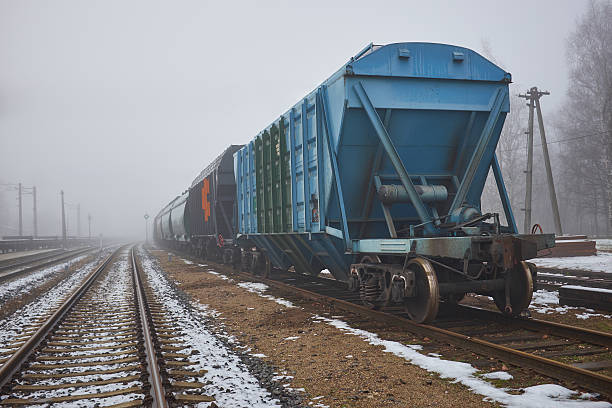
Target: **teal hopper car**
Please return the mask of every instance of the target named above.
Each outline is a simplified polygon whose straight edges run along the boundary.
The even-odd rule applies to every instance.
[[[279,269],[294,268],[297,273],[317,274],[326,268],[338,280],[345,281],[349,290],[358,291],[363,301],[375,307],[392,304],[403,305],[415,322],[434,320],[441,302],[455,303],[467,293],[474,292],[492,296],[500,310],[516,316],[530,304],[535,279],[535,266],[525,261],[536,256],[538,250],[554,246],[553,234],[519,235],[495,151],[509,107],[508,86],[512,76],[472,50],[452,45],[425,43],[398,43],[381,46],[371,44],[234,154],[234,175],[236,183],[236,230],[243,268],[256,269],[263,259]],[[505,226],[498,214],[482,213],[480,200],[488,172],[492,171],[504,212]]]

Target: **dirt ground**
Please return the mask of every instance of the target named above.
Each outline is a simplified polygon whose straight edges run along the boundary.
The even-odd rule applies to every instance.
[[[376,347],[355,336],[348,335],[329,325],[312,320],[314,312],[330,318],[334,312],[323,305],[291,299],[298,307],[288,308],[250,292],[221,277],[207,273],[208,267],[186,264],[175,256],[169,263],[166,251],[154,252],[164,269],[177,283],[182,290],[219,312],[226,330],[244,345],[250,347],[253,354],[265,354],[264,360],[277,368],[279,375],[294,376],[282,381],[294,388],[306,390],[305,404],[336,407],[453,407],[462,406],[479,407],[496,405],[483,401],[483,396],[472,393],[465,387],[442,379],[392,354],[383,352],[382,347]],[[391,334],[388,338],[398,337]]]

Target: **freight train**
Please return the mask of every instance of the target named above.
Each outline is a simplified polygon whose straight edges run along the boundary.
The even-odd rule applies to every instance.
[[[369,45],[245,145],[231,145],[204,170],[184,193],[174,199],[155,216],[154,233],[158,245],[184,250],[201,257],[227,263],[255,273],[268,273],[276,268],[314,276],[327,269],[336,280],[346,282],[347,290],[358,292],[363,302],[373,307],[400,304],[417,323],[434,320],[441,303],[455,304],[467,293],[490,295],[501,312],[516,316],[529,306],[535,282],[536,266],[526,261],[543,249],[554,247],[554,234],[519,235],[495,150],[510,106],[508,85],[512,76],[471,49],[444,44],[408,43]],[[492,172],[504,213],[482,213],[480,200],[488,173]]]

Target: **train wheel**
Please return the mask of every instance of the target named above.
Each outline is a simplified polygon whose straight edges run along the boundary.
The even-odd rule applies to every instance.
[[[408,263],[407,267],[415,273],[415,295],[406,299],[404,303],[406,311],[412,320],[418,323],[424,323],[432,321],[437,315],[439,307],[439,288],[436,274],[431,263],[423,258],[415,258]]]
[[[515,316],[519,316],[521,312],[527,308],[531,302],[533,291],[533,282],[531,269],[527,263],[523,261],[514,268],[510,273],[510,302],[511,310],[506,310],[506,300],[505,291],[499,291],[494,294],[493,298],[499,310],[508,315]]]

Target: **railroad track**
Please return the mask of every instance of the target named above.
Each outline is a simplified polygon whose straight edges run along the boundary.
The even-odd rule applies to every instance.
[[[399,309],[373,310],[361,304],[358,294],[347,294],[342,283],[328,279],[310,277],[284,273],[269,279],[254,277],[258,280],[271,286],[296,291],[312,299],[332,302],[334,306],[353,312],[357,311],[377,319],[388,320],[405,327],[411,332],[451,344],[484,355],[497,358],[510,364],[531,369],[543,375],[576,385],[612,398],[612,377],[597,371],[612,372],[612,334],[528,318],[509,318],[499,313],[478,308],[461,306],[454,308],[452,317],[442,317],[428,325],[414,323]],[[568,359],[581,360],[568,364]],[[254,276],[244,274],[251,279]]]
[[[128,253],[124,246],[111,255],[72,292],[52,314],[43,318],[31,327],[25,327],[23,333],[0,354],[0,405],[12,406],[63,403],[128,407],[141,405],[163,407],[170,405],[214,401],[213,397],[197,392],[204,385],[192,380],[204,373],[189,370],[188,354],[182,353],[184,348],[172,320],[166,318],[163,304],[159,303],[150,289],[132,248]]]
[[[545,376],[566,382],[573,386],[596,392],[608,398],[612,398],[612,348],[612,334],[530,318],[508,318],[500,313],[472,307],[461,306],[453,308],[454,315],[440,318],[429,325],[414,323],[398,308],[374,310],[362,305],[359,294],[346,291],[344,283],[330,279],[285,272],[274,274],[272,279],[239,272],[242,278],[261,282],[273,287],[288,291],[308,299],[331,304],[336,308],[355,313],[405,328],[410,332],[456,346],[468,351],[495,358],[518,367],[528,368]],[[234,270],[226,265],[217,265],[235,274]]]
[[[538,270],[537,281],[538,288],[550,290],[557,290],[564,285],[572,285],[608,289],[612,289],[612,274],[603,272],[571,270],[559,270],[543,268]]]
[[[93,250],[91,247],[87,247],[60,253],[55,252],[51,254],[47,254],[31,259],[2,266],[0,266],[0,283],[14,278],[27,273],[35,271],[39,269],[54,265],[61,262],[77,257]]]

